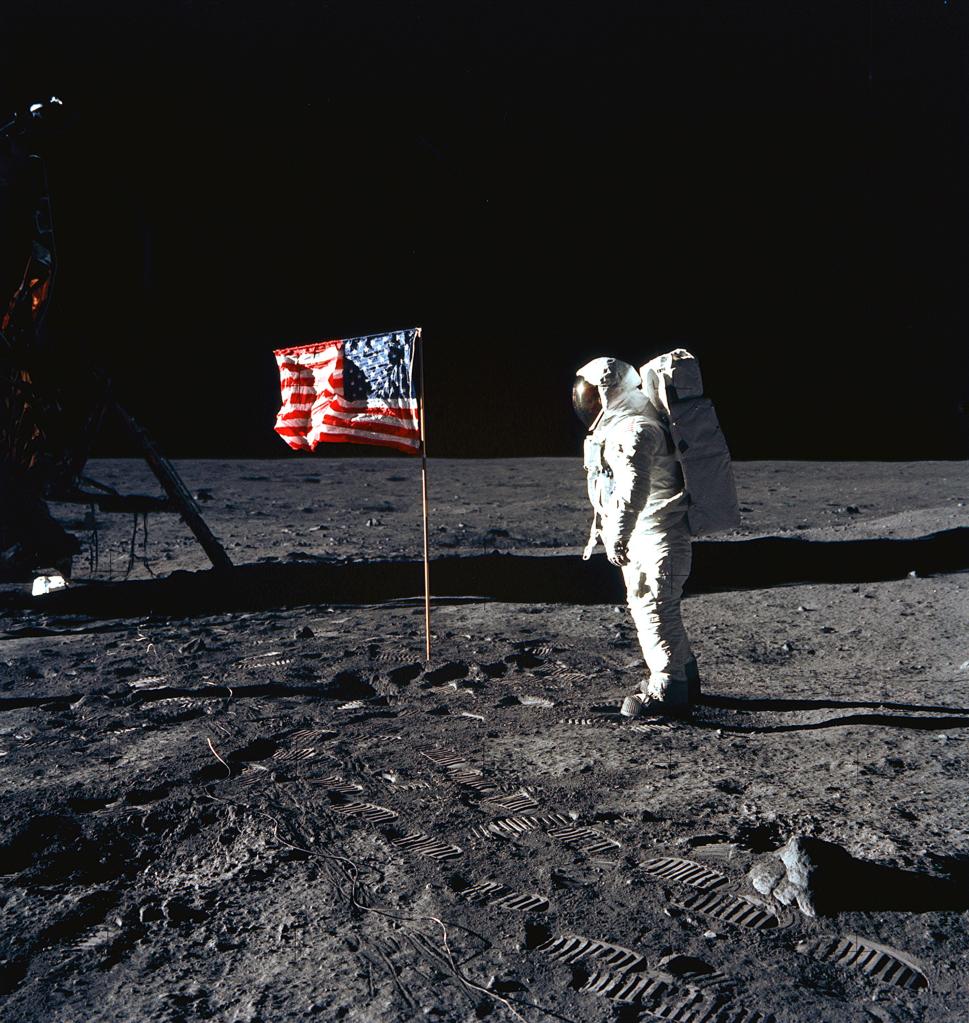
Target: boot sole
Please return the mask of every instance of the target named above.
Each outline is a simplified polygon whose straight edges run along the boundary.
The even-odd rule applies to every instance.
[[[672,705],[667,704],[651,699],[644,700],[634,695],[625,698],[619,712],[622,717],[632,719],[645,716],[655,717],[685,718],[691,716],[692,710],[690,704]]]

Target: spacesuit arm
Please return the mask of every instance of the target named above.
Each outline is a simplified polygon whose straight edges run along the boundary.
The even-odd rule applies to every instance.
[[[599,542],[602,525],[601,521],[602,501],[602,452],[601,445],[594,444],[591,440],[587,439],[585,443],[585,452],[584,465],[587,476],[587,490],[589,499],[593,509],[593,516],[589,537],[583,552],[583,560],[589,560],[595,548]]]
[[[628,544],[638,517],[647,503],[650,493],[650,474],[654,455],[663,448],[664,440],[661,429],[651,423],[639,421],[607,442],[606,457],[613,474],[614,486],[609,517],[611,541],[623,545]]]

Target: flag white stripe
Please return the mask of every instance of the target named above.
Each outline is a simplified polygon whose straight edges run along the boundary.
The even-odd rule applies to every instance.
[[[332,363],[342,356],[342,345],[335,345],[327,350],[320,352],[295,352],[276,354],[277,363],[281,366],[285,364],[309,366],[320,366]]]
[[[393,441],[410,446],[419,447],[419,439],[406,436],[391,435],[356,429],[350,426],[334,426],[327,424],[314,424],[314,428],[307,439],[312,443],[314,438],[326,433],[353,436],[373,438],[389,441]]]
[[[322,408],[315,410],[315,415],[325,415],[342,420],[364,424],[369,423],[376,423],[406,427],[411,426],[416,427],[418,423],[417,415],[402,417],[390,415],[382,415],[378,413],[347,413],[331,408]]]
[[[284,406],[286,412],[302,411],[309,415],[311,411],[325,413],[336,417],[366,421],[384,421],[401,423],[418,422],[418,407],[401,407],[387,406],[388,414],[383,412],[379,406],[373,406],[367,411],[338,407],[336,402],[332,401],[321,402],[320,397],[309,396],[302,400],[287,399]],[[409,412],[413,415],[397,415],[388,413]]]
[[[358,417],[336,417],[325,411],[315,413],[312,417],[313,426],[325,425],[326,428],[338,431],[348,428],[358,428],[367,432],[382,436],[390,434],[406,436],[419,436],[419,427],[416,421],[401,421],[397,419],[374,419],[363,421]],[[327,420],[337,420],[332,422]]]
[[[347,401],[341,394],[337,394],[334,400],[334,404],[338,404],[344,410],[348,411],[382,407],[392,409],[417,411],[419,402],[415,399],[389,399],[381,398],[373,400]]]

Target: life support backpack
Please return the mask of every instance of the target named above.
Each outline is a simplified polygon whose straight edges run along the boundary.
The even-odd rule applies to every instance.
[[[686,349],[677,349],[652,360],[640,368],[643,391],[668,423],[676,455],[681,465],[688,498],[687,521],[691,534],[700,535],[735,528],[739,525],[740,516],[729,451],[712,402],[703,395],[702,378],[697,360]]]

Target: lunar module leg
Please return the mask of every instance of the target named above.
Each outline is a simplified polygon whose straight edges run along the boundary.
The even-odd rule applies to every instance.
[[[159,453],[145,431],[116,401],[114,407],[134,440],[138,445],[149,466],[163,488],[172,505],[181,515],[216,569],[224,570],[233,568],[232,562],[205,522],[197,505],[172,464]]]

